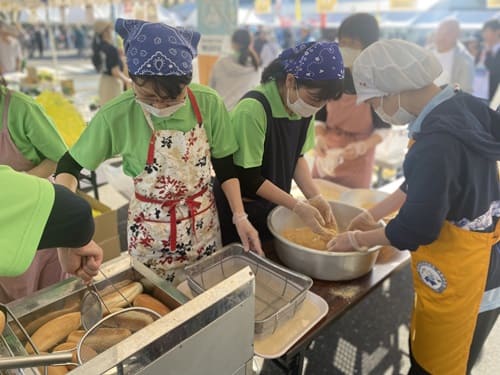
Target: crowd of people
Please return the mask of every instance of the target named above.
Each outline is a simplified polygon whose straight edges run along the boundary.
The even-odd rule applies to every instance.
[[[101,106],[77,142],[67,150],[49,118],[31,98],[3,87],[0,92],[0,106],[3,120],[0,147],[2,187],[17,199],[2,194],[1,222],[25,217],[32,211],[34,220],[12,220],[10,236],[0,236],[8,260],[17,252],[22,260],[15,269],[3,268],[2,275],[32,278],[39,268],[27,269],[34,254],[49,254],[45,247],[59,247],[60,270],[76,274],[89,281],[102,262],[102,250],[91,241],[92,225],[80,237],[66,238],[77,223],[89,224],[88,209],[72,192],[76,191],[81,169],[95,170],[102,162],[118,155],[122,157],[124,173],[133,178],[134,190],[129,206],[127,230],[129,254],[174,285],[185,279],[184,267],[237,240],[247,250],[264,255],[263,245],[272,238],[267,226],[267,215],[277,204],[291,209],[315,232],[325,236],[336,227],[335,213],[314,182],[313,177],[326,178],[348,187],[370,187],[374,150],[391,126],[408,126],[410,145],[403,165],[404,182],[391,196],[352,220],[347,231],[328,241],[329,252],[364,251],[376,245],[388,245],[411,252],[415,299],[410,338],[411,374],[467,373],[472,367],[500,311],[500,186],[497,163],[500,158],[500,114],[488,105],[497,91],[500,44],[499,20],[487,21],[482,30],[484,49],[475,57],[488,72],[488,98],[474,97],[474,59],[459,40],[460,30],[457,20],[444,19],[426,47],[398,39],[382,39],[375,16],[355,13],[342,22],[335,41],[315,41],[309,29],[303,27],[295,46],[279,46],[260,29],[257,39],[245,28],[232,34],[232,54],[216,61],[209,86],[193,83],[193,65],[201,35],[195,31],[152,22],[118,19],[114,25],[108,22],[94,24],[93,62],[100,75]],[[78,205],[71,220],[61,221],[61,205]],[[399,212],[384,228],[375,227],[377,222],[395,209]],[[123,57],[111,38],[113,28],[123,41]],[[303,156],[315,148],[317,156],[312,169]],[[306,199],[291,195],[292,182],[296,183]],[[54,231],[63,225],[67,232],[54,241]],[[273,50],[263,64],[266,46]],[[45,179],[54,175],[54,185]],[[29,241],[22,240],[29,233]]]

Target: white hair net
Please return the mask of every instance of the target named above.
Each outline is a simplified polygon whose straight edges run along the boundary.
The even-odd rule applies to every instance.
[[[424,87],[430,84],[441,74],[442,66],[432,52],[415,44],[403,40],[393,39],[391,40],[382,40],[374,43],[365,49],[355,60],[353,66],[353,77],[357,95],[357,102],[360,103],[374,97],[379,97]]]

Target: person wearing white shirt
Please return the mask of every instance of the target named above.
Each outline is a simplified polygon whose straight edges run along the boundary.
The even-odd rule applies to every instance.
[[[15,36],[16,34],[11,27],[2,22],[0,25],[0,74],[10,73],[13,72],[20,71],[22,58],[22,53],[21,46],[19,42]]]
[[[443,71],[440,76],[436,79],[435,85],[458,84],[462,90],[468,93],[472,93],[473,89],[474,69],[474,63],[473,58],[459,40],[460,32],[460,26],[457,19],[449,18],[442,21],[439,25],[434,37],[434,44],[431,49],[442,65]]]

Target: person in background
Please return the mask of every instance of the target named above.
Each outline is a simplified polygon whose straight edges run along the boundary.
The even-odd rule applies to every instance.
[[[484,24],[482,30],[482,34],[484,42],[484,64],[489,73],[489,83],[488,98],[491,102],[499,86],[500,82],[500,19],[492,19]]]
[[[266,42],[263,46],[260,53],[259,58],[260,56],[261,64],[262,68],[266,68],[270,63],[276,59],[282,50],[281,46],[280,46],[274,33],[272,30],[263,30],[262,32],[266,33]]]
[[[113,31],[111,22],[103,20],[97,20],[94,25],[94,38],[92,44],[93,55],[92,56],[92,61],[97,71],[101,73],[98,90],[99,96],[99,105],[102,106],[114,98],[118,96],[123,92],[123,88],[129,86],[131,81],[123,72],[124,67],[117,48],[113,45],[112,40]]]
[[[220,94],[228,110],[231,110],[242,96],[251,88],[258,84],[260,77],[260,68],[259,70],[260,61],[252,46],[252,41],[251,34],[245,29],[239,29],[234,32],[231,39],[232,43],[233,54],[228,56],[222,57],[214,64],[209,84],[214,89]]]
[[[318,189],[312,180],[308,166],[303,156],[306,152],[314,147],[314,129],[313,116],[328,100],[340,97],[343,89],[344,70],[340,53],[336,43],[322,42],[302,43],[294,48],[284,50],[275,61],[264,70],[260,85],[245,95],[231,113],[232,124],[239,147],[233,155],[233,161],[236,166],[248,219],[258,230],[264,241],[272,238],[267,226],[267,215],[275,205],[285,206],[300,216],[306,224],[316,232],[323,234],[327,233],[326,227],[335,227],[336,223],[329,204],[320,194]],[[232,226],[232,222],[240,220],[244,217],[231,217],[231,210],[219,187],[220,183],[216,185],[215,191],[224,244],[232,242],[238,237]],[[290,194],[293,179],[308,200],[302,201],[295,198]]]
[[[298,39],[297,40],[297,44],[312,42],[316,41],[315,40],[314,36],[312,34],[312,30],[311,26],[303,24],[300,28],[299,33]]]
[[[0,85],[0,164],[9,166],[17,171],[44,178],[49,178],[55,171],[58,160],[68,149],[52,121],[38,104],[31,98],[21,93],[10,90],[5,85]],[[0,278],[0,302],[5,303],[25,296],[62,280],[64,276],[58,261],[56,249],[48,249],[42,252],[37,253],[31,265],[25,273],[15,278]]]
[[[405,180],[400,189],[379,204],[355,218],[349,225],[349,230],[329,242],[328,247],[331,251],[365,251],[374,245],[390,245],[402,250],[410,250],[415,300],[411,322],[410,345],[411,374],[469,374],[487,337],[500,312],[500,184],[497,162],[500,158],[500,113],[493,111],[481,100],[466,93],[451,85],[439,87],[432,82],[441,74],[442,66],[433,53],[412,43],[400,40],[377,41],[361,53],[354,63],[353,72],[358,101],[367,101],[381,117],[396,125],[409,124],[410,145],[404,163]],[[399,214],[383,228],[360,231],[381,218],[400,205]]]
[[[162,23],[152,23],[136,20],[117,19],[115,29],[123,39],[129,73],[133,81],[132,88],[99,110],[77,141],[59,162],[56,180],[74,191],[81,167],[94,171],[103,161],[117,155],[122,156],[124,173],[134,179],[134,194],[129,205],[128,228],[128,246],[130,254],[165,279],[176,284],[185,280],[184,267],[216,251],[221,245],[220,230],[212,187],[212,166],[221,182],[235,218],[236,229],[246,250],[261,251],[258,233],[246,219],[241,199],[239,183],[235,174],[231,155],[238,149],[231,126],[228,113],[221,98],[213,89],[192,83],[192,60],[196,56],[200,33],[172,27]]]
[[[15,285],[22,286],[16,281],[18,276],[30,272],[30,264],[47,251],[42,249],[58,247],[59,261],[56,253],[55,262],[66,272],[80,277],[86,282],[90,282],[97,273],[103,259],[102,249],[92,239],[94,232],[94,223],[90,206],[84,199],[74,194],[62,186],[52,184],[47,180],[17,172],[5,165],[0,165],[0,221],[0,276],[3,281],[14,280]],[[14,289],[14,285],[9,285],[10,290]],[[32,277],[33,273],[38,269],[31,269]],[[46,268],[40,271],[47,273]],[[2,299],[2,303],[10,302]]]
[[[449,84],[458,84],[462,90],[468,93],[473,93],[474,65],[474,60],[463,45],[459,40],[460,32],[460,24],[455,18],[447,18],[440,23],[433,38],[433,43],[431,49],[440,62],[443,69],[441,75],[437,78],[435,83],[439,86]]]
[[[329,101],[316,115],[316,153],[312,169],[312,177],[325,179],[352,188],[370,188],[374,166],[375,148],[384,138],[390,129],[390,125],[382,121],[373,111],[368,104],[363,103],[357,104],[351,69],[353,62],[362,50],[378,40],[379,36],[379,28],[375,17],[366,13],[358,13],[347,17],[342,23],[338,31],[339,44],[345,67],[344,92],[341,98]]]
[[[0,21],[0,74],[12,73],[21,71],[21,65],[23,57],[21,45],[17,37],[18,33],[16,27],[7,25],[4,21]]]
[[[474,59],[474,70],[473,89],[472,93],[474,96],[488,100],[489,94],[488,90],[489,88],[489,76],[488,71],[484,63],[484,53],[482,53],[481,46],[479,39],[475,37],[471,37],[463,42],[468,51]]]

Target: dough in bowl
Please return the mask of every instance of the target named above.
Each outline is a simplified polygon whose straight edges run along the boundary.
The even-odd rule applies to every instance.
[[[292,242],[305,247],[317,250],[321,250],[323,251],[327,250],[327,244],[333,237],[337,235],[336,229],[331,228],[326,228],[330,235],[321,235],[312,231],[311,227],[299,227],[297,228],[291,228],[283,230],[282,235],[283,237]]]

